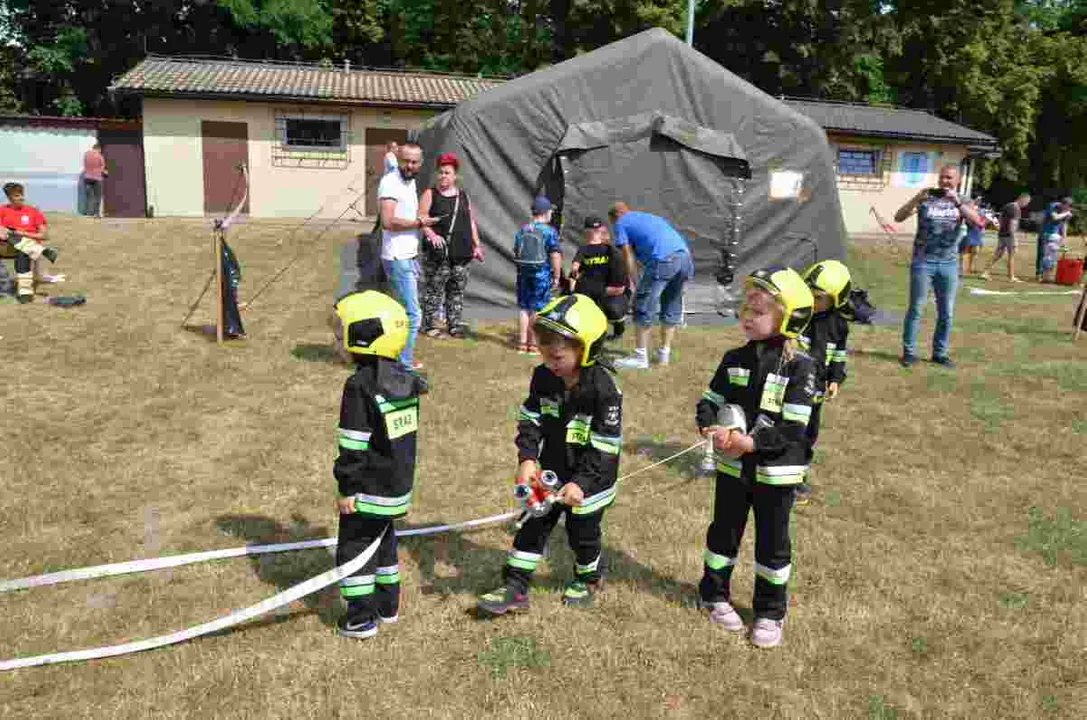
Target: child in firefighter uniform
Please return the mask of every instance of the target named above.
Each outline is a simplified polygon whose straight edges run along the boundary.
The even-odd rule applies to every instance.
[[[335,310],[342,325],[344,348],[355,357],[356,371],[346,382],[342,396],[338,434],[339,453],[334,465],[340,516],[336,561],[339,566],[357,557],[380,535],[381,541],[377,554],[354,575],[344,578],[339,586],[347,605],[347,611],[338,622],[338,634],[354,638],[369,638],[377,633],[378,623],[392,623],[398,619],[400,586],[396,536],[392,521],[407,514],[412,494],[422,380],[399,364],[398,357],[408,337],[408,320],[404,308],[392,298],[371,290],[349,294],[337,302]]]
[[[796,485],[803,481],[809,449],[807,429],[818,378],[813,360],[795,348],[795,339],[806,326],[812,314],[813,297],[800,274],[791,269],[767,269],[755,272],[747,278],[740,322],[748,343],[726,353],[696,408],[696,419],[701,435],[711,438],[716,451],[717,469],[712,521],[707,531],[703,576],[699,586],[700,606],[710,611],[710,620],[730,631],[744,631],[744,623],[730,603],[730,580],[750,510],[754,508],[755,534],[755,580],[751,642],[760,648],[780,645],[787,602],[786,588],[791,566],[789,520]],[[720,410],[731,403],[739,407],[745,416],[747,432],[717,425]]]
[[[518,484],[529,484],[540,470],[552,470],[563,484],[550,511],[540,517],[528,517],[517,534],[503,570],[504,586],[479,598],[478,610],[494,616],[529,609],[528,589],[548,539],[560,518],[565,515],[567,538],[576,558],[575,577],[565,586],[561,601],[567,606],[590,607],[601,582],[601,524],[605,509],[614,501],[621,448],[622,396],[611,372],[598,362],[608,320],[596,304],[585,295],[573,294],[554,299],[538,313],[535,323],[544,362],[533,371],[528,397],[521,406],[516,443],[518,454]]]
[[[812,412],[808,425],[809,451],[807,461],[809,469],[804,482],[796,488],[796,503],[807,504],[811,494],[811,475],[810,466],[819,432],[823,403],[835,399],[846,376],[847,347],[849,324],[840,311],[848,303],[851,289],[851,280],[848,268],[836,259],[817,262],[805,271],[804,278],[814,297],[813,316],[807,329],[797,337],[799,347],[813,359],[818,374]]]

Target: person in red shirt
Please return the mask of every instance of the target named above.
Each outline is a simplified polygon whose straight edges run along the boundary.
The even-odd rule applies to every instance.
[[[40,277],[38,263],[43,256],[52,262],[56,260],[58,250],[45,244],[48,234],[47,222],[41,212],[32,206],[24,204],[25,190],[20,183],[7,183],[2,187],[10,203],[0,206],[0,238],[15,250],[16,289],[18,299],[22,304],[33,300],[36,281],[48,283],[63,280],[55,276]]]
[[[106,162],[101,151],[100,143],[95,143],[84,155],[84,169],[83,173],[85,188],[85,215],[101,218],[102,194],[103,190],[102,185],[109,173],[106,168]]]

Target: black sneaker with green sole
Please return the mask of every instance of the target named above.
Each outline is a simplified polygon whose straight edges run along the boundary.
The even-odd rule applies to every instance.
[[[588,608],[593,606],[595,601],[595,595],[598,588],[596,583],[589,583],[579,580],[572,580],[566,584],[562,597],[562,602],[564,606],[579,608]]]
[[[529,610],[529,602],[527,594],[516,592],[512,587],[501,587],[493,591],[482,595],[477,602],[477,609],[490,615],[499,616],[504,615],[510,612],[520,612]]]

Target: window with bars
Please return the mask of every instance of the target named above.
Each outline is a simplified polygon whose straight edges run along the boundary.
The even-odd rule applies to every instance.
[[[276,140],[273,144],[273,165],[292,167],[343,168],[350,164],[350,134],[348,117],[337,115],[297,115],[279,115],[275,116]]]
[[[879,152],[875,150],[866,150],[844,149],[838,151],[838,175],[865,176],[875,176],[881,174]]]

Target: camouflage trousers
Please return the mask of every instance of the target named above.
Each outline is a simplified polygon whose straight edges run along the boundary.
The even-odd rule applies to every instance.
[[[423,316],[421,332],[425,333],[436,328],[436,324],[439,313],[444,309],[447,331],[452,331],[462,325],[463,301],[469,273],[469,264],[450,263],[447,258],[424,255],[422,265],[425,279],[423,288],[422,309]]]

